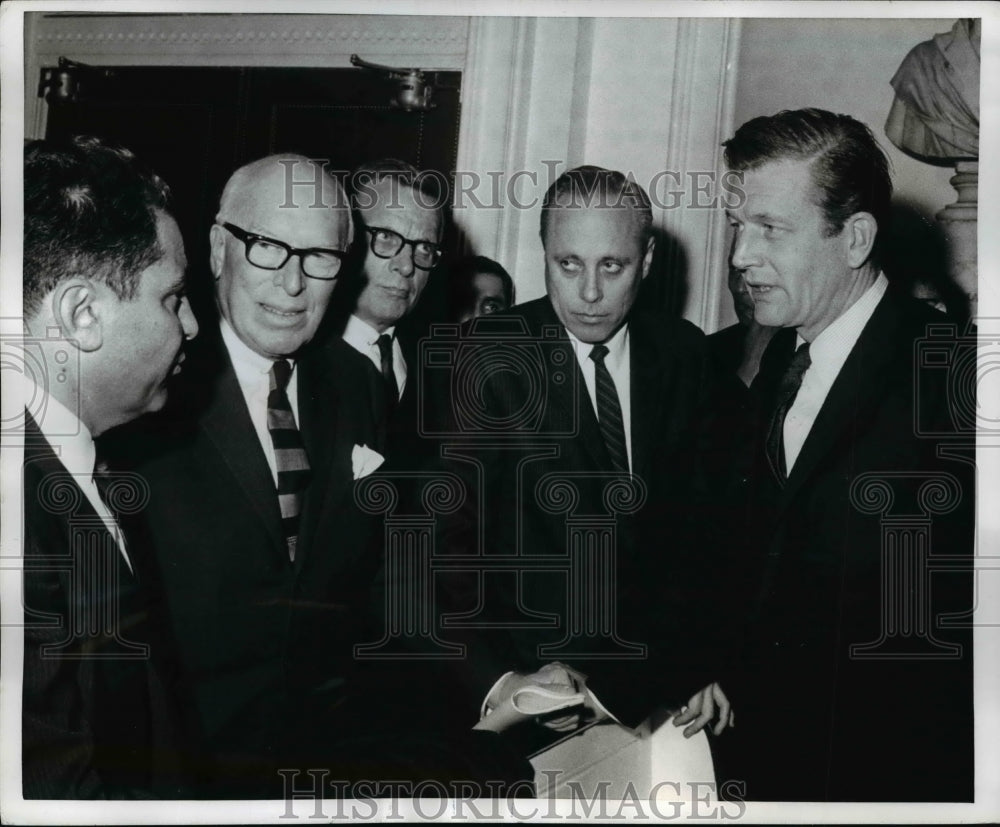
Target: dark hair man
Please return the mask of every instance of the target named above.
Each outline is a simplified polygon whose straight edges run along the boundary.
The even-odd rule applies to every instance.
[[[465,257],[456,262],[449,270],[449,304],[450,318],[461,323],[477,317],[504,311],[514,305],[514,285],[510,274],[497,262],[487,257],[478,255]]]
[[[149,798],[182,794],[182,778],[164,771],[175,747],[156,737],[177,725],[170,709],[154,703],[153,686],[159,684],[161,655],[143,562],[121,531],[118,516],[145,505],[145,483],[132,475],[107,477],[97,461],[94,438],[166,403],[168,380],[181,369],[184,343],[199,331],[185,296],[186,257],[178,226],[168,210],[169,188],[128,151],[91,138],[76,138],[66,144],[35,140],[26,146],[24,173],[24,343],[34,351],[36,372],[25,373],[24,538],[25,645],[23,695],[23,794],[25,798]]]

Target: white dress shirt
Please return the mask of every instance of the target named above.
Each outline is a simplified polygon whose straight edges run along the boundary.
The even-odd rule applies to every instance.
[[[785,419],[783,432],[786,467],[789,474],[824,402],[843,365],[886,291],[889,282],[882,273],[861,297],[839,317],[819,334],[809,346],[810,366],[804,374],[801,386]],[[797,337],[797,347],[805,341],[801,337]]]
[[[220,323],[222,338],[231,360],[255,430],[276,486],[278,479],[273,443],[267,424],[268,399],[270,388],[270,373],[273,361],[251,350],[236,334],[226,320],[222,319]],[[290,404],[297,426],[299,422],[296,363],[290,359],[293,368],[287,389]]]
[[[110,510],[101,497],[94,477],[96,457],[96,447],[91,433],[76,414],[26,377],[17,380],[17,374],[11,374],[24,393],[24,402],[31,401],[32,414],[41,432],[59,459],[81,490],[114,539],[130,571],[132,566],[128,553],[124,535]]]
[[[352,314],[347,323],[342,338],[352,347],[360,353],[370,359],[381,376],[381,355],[377,342],[381,334],[360,318]],[[407,366],[398,340],[395,336],[395,326],[385,329],[384,334],[392,336],[393,346],[393,370],[401,398],[405,387],[407,376]]]
[[[617,391],[622,413],[629,467],[633,469],[631,431],[630,355],[628,325],[626,324],[609,340],[603,344],[609,349],[605,359],[605,364],[614,383]],[[599,417],[597,403],[596,380],[596,367],[590,355],[595,345],[582,342],[567,330],[568,335],[582,373],[595,415]]]

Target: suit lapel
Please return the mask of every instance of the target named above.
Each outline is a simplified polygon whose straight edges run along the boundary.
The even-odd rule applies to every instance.
[[[660,420],[666,390],[673,382],[673,363],[660,350],[657,339],[639,317],[629,325],[630,372],[631,441],[633,474],[647,480],[652,470],[649,466],[653,456],[653,446],[657,438],[656,425]]]
[[[818,465],[829,453],[844,432],[867,420],[869,407],[882,398],[888,369],[896,357],[900,343],[897,334],[899,323],[898,308],[888,293],[881,301],[856,342],[833,384],[808,434],[779,499],[779,514],[788,506],[804,483],[811,477]]]
[[[280,514],[274,481],[229,357],[223,348],[224,365],[216,380],[215,390],[201,421],[201,427],[216,448],[235,480],[236,484],[249,500],[253,511],[261,521],[270,538],[277,548],[285,548],[285,541],[280,525]]]
[[[43,480],[54,475],[61,479],[71,480],[79,495],[78,504],[70,515],[62,518],[69,525],[74,519],[86,521],[88,534],[99,522],[109,548],[113,548],[119,584],[136,583],[139,578],[134,551],[127,545],[132,566],[131,570],[120,551],[117,540],[106,527],[76,479],[61,461],[31,415],[25,411],[25,426],[26,442],[24,456],[25,474],[33,476],[36,481],[32,487],[36,491]],[[124,532],[125,525],[121,518],[112,512],[112,516]],[[72,541],[67,541],[67,551],[74,548]],[[25,495],[29,491],[26,484]]]
[[[302,512],[296,567],[301,568],[302,562],[311,552],[312,541],[317,534],[319,523],[325,516],[333,514],[352,481],[350,458],[352,446],[347,444],[340,435],[346,431],[341,427],[336,380],[326,361],[322,357],[326,351],[320,350],[299,361],[298,393],[299,411],[299,424],[312,472]]]

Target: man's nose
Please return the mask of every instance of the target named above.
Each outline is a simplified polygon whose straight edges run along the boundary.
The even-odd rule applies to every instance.
[[[297,255],[293,255],[280,270],[276,271],[281,286],[289,296],[295,296],[301,293],[305,288],[305,276],[302,270],[301,258]]]
[[[408,278],[412,276],[415,270],[412,244],[404,243],[396,255],[392,258],[391,263],[392,269],[404,278]]]
[[[185,340],[189,340],[195,338],[199,331],[199,325],[189,303],[187,297],[183,297],[178,313]]]
[[[760,254],[751,234],[745,230],[737,233],[733,241],[731,263],[734,268],[741,270],[760,264]]]
[[[600,282],[596,270],[594,268],[585,270],[581,278],[579,295],[583,301],[590,303],[599,302],[603,295]]]

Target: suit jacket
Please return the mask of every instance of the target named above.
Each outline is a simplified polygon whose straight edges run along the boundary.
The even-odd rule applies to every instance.
[[[444,555],[465,556],[481,552],[488,565],[509,566],[488,571],[445,571],[438,580],[450,617],[441,634],[467,643],[468,655],[459,667],[472,698],[480,699],[507,670],[534,671],[546,662],[561,660],[587,674],[589,686],[608,709],[627,725],[635,726],[658,705],[677,704],[702,687],[705,674],[681,652],[680,642],[693,634],[695,621],[683,604],[689,549],[682,538],[689,473],[686,455],[707,387],[704,337],[691,323],[655,314],[634,313],[629,322],[633,481],[614,472],[573,348],[547,296],[498,315],[473,321],[454,344],[456,357],[444,374],[446,386],[432,393],[448,411],[440,417],[451,436],[440,440],[436,450],[451,453],[446,469],[462,478],[469,493],[455,516],[443,520],[438,546]],[[589,624],[600,624],[607,634],[595,634]],[[581,541],[606,551],[584,550]],[[566,566],[578,554],[572,575]]]
[[[26,415],[26,442],[24,460],[24,551],[23,792],[24,798],[59,799],[188,797],[193,793],[184,750],[189,745],[183,736],[166,641],[157,626],[165,620],[138,549],[129,548],[134,574],[123,559],[118,546],[73,478],[57,457],[30,415]]]
[[[353,409],[370,423],[375,435],[373,447],[389,460],[400,455],[404,456],[420,448],[417,443],[418,388],[417,338],[404,329],[396,333],[407,367],[407,380],[400,398],[395,404],[390,404],[389,395],[384,378],[372,361],[338,336],[330,338],[328,345],[335,361],[356,380],[344,388],[344,394]]]
[[[181,661],[196,691],[198,709],[212,750],[234,765],[244,762],[265,772],[288,749],[298,748],[296,735],[311,708],[330,710],[347,705],[354,668],[350,646],[366,638],[367,590],[379,564],[372,520],[358,509],[353,498],[352,448],[360,444],[374,445],[370,422],[342,400],[339,390],[354,381],[348,368],[334,360],[328,349],[314,349],[297,360],[299,425],[312,473],[304,499],[294,564],[288,558],[274,482],[230,361],[219,336],[203,335],[185,363],[185,372],[166,412],[148,419],[119,442],[118,449],[139,458],[139,469],[150,485],[151,499],[142,524],[165,595]]]
[[[746,781],[745,799],[814,800],[972,800],[972,630],[937,626],[940,614],[972,609],[969,569],[931,572],[918,560],[924,541],[935,558],[972,554],[975,494],[970,451],[964,460],[938,454],[938,447],[962,438],[954,417],[962,406],[974,405],[973,378],[956,370],[964,346],[960,335],[928,335],[928,325],[946,325],[951,319],[889,289],[866,326],[834,382],[784,486],[768,470],[763,444],[775,389],[794,346],[794,330],[779,332],[768,351],[753,389],[757,403],[747,465],[734,461],[735,485],[746,490],[746,520],[729,519],[737,533],[719,547],[731,556],[720,565],[735,574],[731,605],[744,630],[737,667],[727,681],[740,725],[719,744],[739,757],[727,768],[732,777]],[[918,491],[924,483],[937,486],[941,501]],[[913,607],[925,608],[925,619],[917,622]],[[921,357],[923,347],[935,351],[935,358]],[[884,639],[880,646],[851,650]],[[920,636],[925,629],[937,642]],[[903,579],[885,579],[891,571]]]

